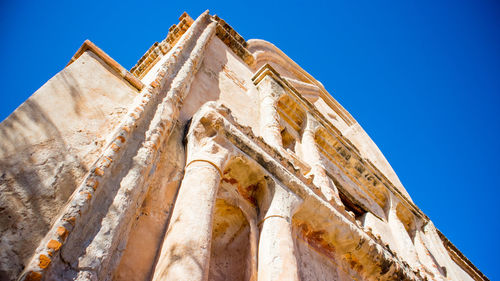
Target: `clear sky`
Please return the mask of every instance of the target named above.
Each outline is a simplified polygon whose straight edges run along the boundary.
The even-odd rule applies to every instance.
[[[152,44],[165,38],[169,28],[185,10],[194,18],[207,9],[223,18],[246,39],[257,38],[272,42],[322,83],[326,88],[360,123],[386,156],[416,204],[433,220],[435,224],[469,259],[492,280],[500,280],[499,259],[500,247],[498,198],[500,194],[500,146],[497,140],[500,132],[500,4],[487,0],[453,1],[310,1],[232,1],[212,3],[208,1],[160,1],[156,2],[104,1],[4,1],[0,2],[0,80],[1,84],[0,121],[5,118],[35,91],[64,67],[85,39],[89,39],[129,70]]]

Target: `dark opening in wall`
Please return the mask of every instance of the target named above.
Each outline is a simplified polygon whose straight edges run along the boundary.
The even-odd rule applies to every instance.
[[[284,148],[293,152],[295,152],[295,148],[296,140],[288,131],[285,127],[281,130],[281,134],[283,147]]]
[[[339,191],[339,195],[341,200],[345,207],[346,211],[349,211],[354,213],[355,214],[355,218],[357,219],[367,212],[362,208],[362,207],[355,203],[348,197],[350,196],[345,195],[343,192]]]
[[[397,216],[404,226],[409,236],[413,243],[415,238],[416,232],[415,219],[413,214],[405,207],[401,204],[398,204],[396,210],[396,214]]]

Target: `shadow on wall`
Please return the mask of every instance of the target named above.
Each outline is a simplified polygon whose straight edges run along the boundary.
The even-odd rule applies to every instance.
[[[70,154],[71,150],[58,128],[35,99],[33,96],[26,101],[12,114],[0,124],[0,172],[0,249],[0,279],[4,280],[15,279],[24,267],[43,235],[49,230],[51,221],[58,213],[71,194],[86,170],[78,158]],[[79,89],[72,89],[76,94]]]

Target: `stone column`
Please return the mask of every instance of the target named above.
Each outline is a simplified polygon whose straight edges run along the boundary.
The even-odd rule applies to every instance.
[[[431,279],[440,280],[446,280],[442,278],[443,270],[440,266],[435,258],[428,249],[424,240],[425,235],[421,229],[417,229],[415,237],[415,246],[417,253],[418,257],[422,264],[422,270],[426,273],[431,273]]]
[[[250,267],[249,281],[257,281],[258,267],[257,268],[258,262],[258,250],[259,236],[258,219],[256,210],[254,206],[246,203],[238,204],[243,213],[250,227],[249,239],[250,255],[249,267]]]
[[[166,236],[154,274],[153,280],[207,280],[210,261],[210,257],[213,216],[216,196],[221,177],[220,169],[214,164],[206,160],[194,160],[189,162],[185,170],[185,174],[181,184]]]
[[[339,206],[343,206],[339,196],[338,189],[332,181],[327,175],[321,159],[321,155],[315,140],[315,135],[320,125],[308,111],[306,118],[306,125],[302,137],[302,152],[305,162],[311,166],[310,174],[314,175],[313,182],[314,185],[320,188],[320,190],[325,197],[327,201],[334,203]]]
[[[270,145],[278,149],[282,148],[282,141],[280,123],[280,117],[276,107],[280,97],[286,92],[281,85],[270,76],[266,76],[258,85],[260,100],[260,133],[264,140]]]
[[[409,264],[414,268],[419,268],[421,264],[420,263],[415,247],[404,225],[401,221],[397,215],[397,207],[400,201],[392,194],[390,194],[389,199],[390,208],[388,216],[388,223],[391,229],[391,231],[396,242],[398,247],[397,253],[401,255],[406,261]]]
[[[261,222],[261,231],[259,243],[258,262],[258,281],[265,281],[284,280],[293,281],[300,281],[298,273],[297,263],[294,251],[294,239],[292,233],[292,217],[294,212],[303,200],[276,181],[274,193],[270,206],[265,217]]]

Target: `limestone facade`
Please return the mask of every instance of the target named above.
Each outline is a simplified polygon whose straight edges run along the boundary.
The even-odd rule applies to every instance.
[[[245,40],[223,20],[207,11],[194,20],[185,12],[163,42],[154,44],[129,72],[87,40],[64,69],[39,89],[0,125],[0,280],[319,280],[488,280],[485,276],[440,233],[426,215],[415,205],[381,152],[352,116],[330,95],[322,85],[271,43],[261,40]]]

